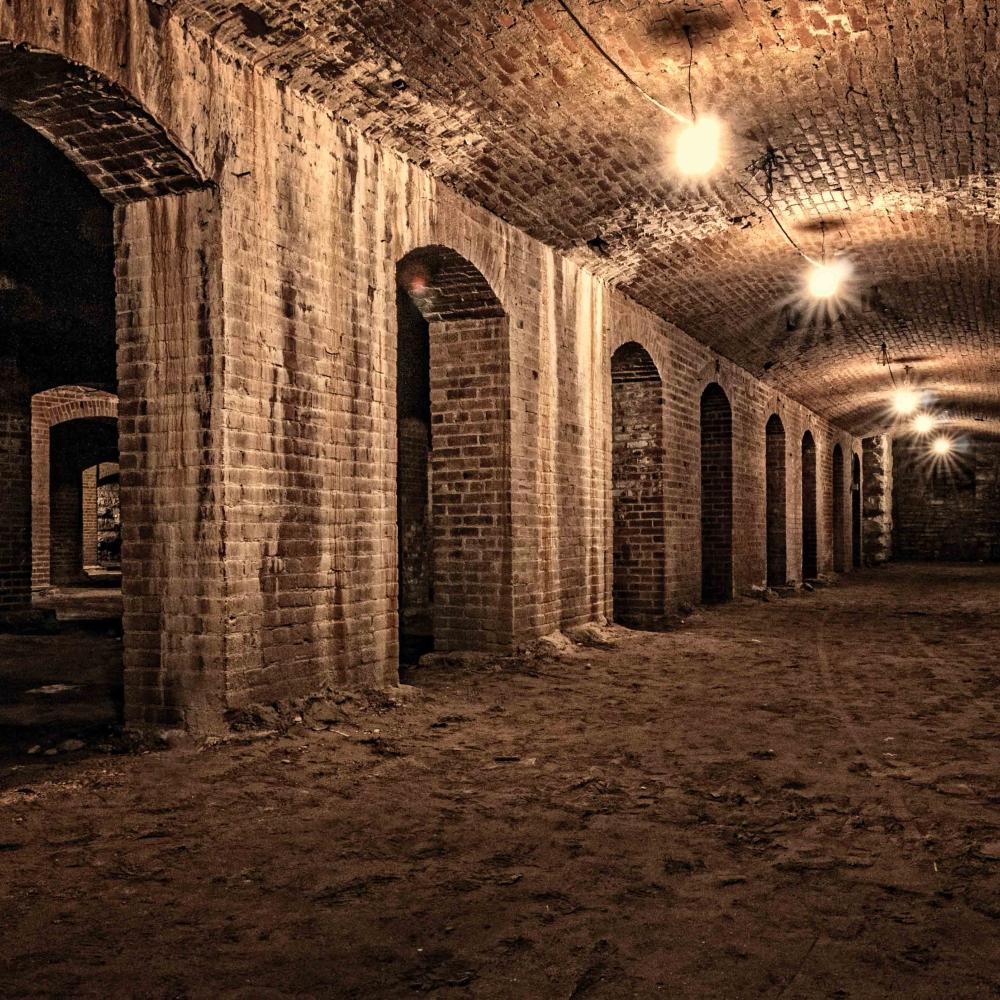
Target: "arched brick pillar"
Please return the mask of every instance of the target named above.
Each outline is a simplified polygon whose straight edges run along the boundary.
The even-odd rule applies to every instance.
[[[726,392],[714,381],[704,390],[700,406],[701,428],[701,535],[702,557],[702,599],[707,602],[727,601],[733,596],[733,450],[732,411]]]
[[[765,465],[767,573],[768,586],[777,587],[787,584],[787,479],[786,436],[783,423],[777,414],[772,414],[765,427],[766,449]]]
[[[147,112],[143,100],[92,68],[10,36],[19,29],[39,38],[37,5],[17,3],[0,8],[0,106],[49,140],[88,177],[101,196],[114,206],[117,368],[123,524],[123,608],[126,722],[210,729],[222,724],[229,659],[226,636],[231,607],[224,576],[223,485],[226,475],[222,363],[225,331],[222,280],[221,196],[174,138]],[[19,512],[17,493],[30,497],[30,449],[17,444],[18,428],[30,422],[30,397],[7,390],[0,401],[0,423],[12,429],[0,453],[4,465],[22,464],[0,483],[0,507]],[[0,542],[0,607],[15,600],[25,607],[31,572],[30,516],[19,516],[19,523],[6,526],[4,539],[20,539],[12,548]],[[68,45],[81,43],[75,19],[59,39]],[[110,67],[122,65],[95,47],[94,56]],[[160,83],[135,74],[129,78],[157,89]]]
[[[615,350],[611,360],[612,414],[613,607],[615,621],[639,627],[650,626],[663,619],[665,595],[665,544],[663,414],[663,383],[657,367],[648,352],[639,343],[629,342]]]
[[[801,523],[802,531],[802,581],[813,579],[818,575],[817,479],[817,462],[815,441],[811,432],[806,430],[801,441],[802,513]]]
[[[44,589],[50,585],[50,439],[53,427],[65,422],[91,418],[118,419],[118,399],[114,394],[82,386],[62,386],[36,393],[31,399],[31,434],[32,480],[31,494],[32,590]]]
[[[396,388],[398,437],[397,496],[399,503],[400,614],[403,627],[413,620],[414,601],[427,603],[435,650],[507,651],[513,644],[513,623],[509,331],[506,313],[485,278],[470,262],[449,247],[429,246],[411,252],[397,264],[397,307],[398,339]]]

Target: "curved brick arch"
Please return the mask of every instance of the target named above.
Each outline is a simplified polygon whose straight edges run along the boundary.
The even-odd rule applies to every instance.
[[[397,501],[400,639],[405,655],[409,649],[504,651],[511,647],[513,636],[511,473],[511,403],[510,338],[507,314],[482,272],[453,249],[436,244],[411,251],[397,264]]]
[[[57,53],[0,38],[0,107],[34,128],[63,152],[113,205],[204,187],[205,179],[191,159],[144,107],[122,88],[90,68],[72,62]]]
[[[665,520],[663,414],[663,382],[655,361],[646,349],[634,341],[628,341],[616,349],[611,358],[612,492],[613,543],[612,550],[612,583],[614,620],[623,624],[647,628],[663,619],[665,600]]]
[[[787,469],[786,436],[784,424],[779,414],[775,412],[769,418],[765,427],[765,489],[767,573],[767,584],[771,587],[784,586],[787,582]]]
[[[93,419],[118,419],[118,397],[110,393],[81,386],[61,386],[34,394],[31,401],[31,511],[32,589],[43,589],[49,586],[51,579],[52,529],[51,438],[52,428],[78,420]]]
[[[413,250],[400,261],[397,268],[397,281],[428,322],[453,322],[466,320],[503,318],[506,314],[498,297],[481,271],[467,259],[451,248],[441,245],[430,245]]]

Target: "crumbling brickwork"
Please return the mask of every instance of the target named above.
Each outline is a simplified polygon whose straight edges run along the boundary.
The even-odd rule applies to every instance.
[[[893,554],[893,449],[891,436],[880,435],[863,439],[862,497],[863,523],[862,534],[863,559],[866,565],[876,565],[889,561]]]
[[[701,512],[702,598],[708,602],[727,600],[733,593],[733,453],[732,411],[728,400],[720,385],[713,383],[703,393],[701,401]]]

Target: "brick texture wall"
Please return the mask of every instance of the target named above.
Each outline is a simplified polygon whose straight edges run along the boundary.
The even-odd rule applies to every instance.
[[[889,561],[893,554],[893,452],[892,439],[887,435],[868,437],[863,440],[862,475],[862,538],[863,560],[866,565],[876,565]]]
[[[650,355],[663,381],[664,604],[668,609],[701,597],[701,398],[710,381],[724,390],[732,412],[732,589],[742,591],[767,579],[765,423],[776,412],[787,429],[788,565],[801,560],[801,440],[809,429],[823,469],[836,442],[850,452],[852,438],[649,312],[587,270],[503,222],[286,87],[225,56],[151,5],[50,0],[51,15],[26,0],[0,6],[0,39],[59,50],[115,85],[161,127],[143,134],[157,151],[150,161],[212,180],[212,189],[170,194],[170,184],[141,176],[151,200],[128,202],[130,188],[105,156],[94,176],[115,198],[127,714],[134,723],[211,727],[231,707],[305,693],[325,684],[381,684],[396,680],[398,659],[397,350],[398,266],[415,251],[446,247],[456,256],[455,287],[480,278],[494,296],[487,313],[426,310],[430,341],[434,497],[443,497],[434,529],[434,609],[448,642],[499,648],[613,613],[613,516],[612,353],[633,341]],[[823,490],[816,513],[820,569],[833,565],[829,502]],[[52,132],[61,149],[74,146],[69,128]],[[157,144],[168,136],[184,155],[170,158]],[[438,566],[439,522],[446,559]]]
[[[733,452],[732,411],[728,400],[721,387],[713,383],[703,393],[701,401],[701,518],[702,596],[705,601],[721,601],[730,598],[733,592]]]
[[[768,586],[784,586],[788,578],[787,497],[787,470],[786,435],[780,418],[775,414],[770,417],[765,427],[766,443],[766,471],[765,475],[766,505],[767,580]]]
[[[845,488],[845,479],[849,474],[845,467],[844,449],[838,444],[833,449],[830,466],[830,490],[833,554],[833,568],[835,572],[844,572],[850,563],[850,538],[848,532],[850,509],[848,492]]]
[[[649,354],[639,344],[625,344],[615,352],[611,361],[612,405],[613,585],[613,613],[615,621],[634,626],[652,625],[662,620],[665,612],[665,541],[663,421],[663,382]]]
[[[0,358],[0,498],[3,515],[0,519],[0,612],[23,609],[30,602],[31,566],[31,416],[29,386],[13,362]]]
[[[1000,442],[990,438],[969,436],[957,440],[953,452],[944,459],[930,459],[926,440],[899,437],[893,441],[893,550],[897,559],[976,561],[1000,561]]]
[[[98,535],[97,524],[97,486],[98,466],[94,465],[82,472],[82,561],[84,568],[97,566],[98,555],[97,550]]]
[[[802,509],[801,529],[802,545],[802,580],[808,580],[816,577],[820,571],[818,557],[817,455],[815,441],[811,433],[807,431],[802,439],[801,462],[801,475],[802,489],[801,493]]]
[[[32,520],[31,536],[32,554],[32,590],[44,589],[50,585],[50,440],[53,427],[68,421],[84,419],[117,419],[118,405],[117,397],[110,393],[82,386],[61,386],[35,393],[31,400],[31,444],[32,466],[31,498]],[[96,538],[94,548],[96,562]],[[94,523],[96,532],[96,512]]]

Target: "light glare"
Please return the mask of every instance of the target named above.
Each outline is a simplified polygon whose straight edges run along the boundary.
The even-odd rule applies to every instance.
[[[919,414],[914,421],[914,430],[919,434],[928,434],[933,430],[936,424],[936,419],[930,414]]]
[[[814,264],[808,276],[808,286],[810,294],[816,299],[828,299],[837,295],[846,276],[846,265],[839,260],[829,264]]]
[[[699,177],[707,175],[715,168],[719,161],[722,132],[721,122],[712,117],[700,117],[695,121],[682,129],[678,136],[675,151],[675,161],[678,171],[687,177]]]
[[[909,388],[901,388],[896,390],[894,397],[894,407],[897,414],[904,416],[912,415],[916,410],[919,404],[919,398],[916,392]]]
[[[952,450],[952,442],[947,438],[942,436],[937,438],[933,443],[932,448],[934,454],[941,456],[947,455]]]

